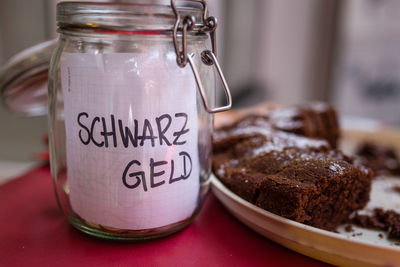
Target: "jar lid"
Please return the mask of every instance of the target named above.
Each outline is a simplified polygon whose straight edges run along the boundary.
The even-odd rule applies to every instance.
[[[11,58],[7,62],[4,66],[0,68],[0,92],[3,103],[10,111],[26,116],[38,116],[47,114],[47,96],[48,72],[51,55],[58,41],[54,39],[34,46],[22,51]]]

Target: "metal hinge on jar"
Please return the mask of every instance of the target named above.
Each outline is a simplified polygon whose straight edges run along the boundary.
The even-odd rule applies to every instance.
[[[192,0],[192,2],[196,2],[202,4],[203,10],[203,24],[196,24],[195,18],[192,16],[187,16],[183,18],[181,29],[179,26],[181,22],[181,17],[175,5],[175,0],[171,0],[171,7],[176,17],[176,21],[173,30],[173,41],[177,58],[177,63],[179,67],[183,68],[189,63],[195,78],[205,109],[210,113],[215,113],[228,110],[232,107],[232,99],[228,85],[216,57],[216,35],[217,21],[215,17],[211,16],[207,17],[207,3],[203,0]],[[187,54],[187,35],[188,31],[194,31],[204,33],[209,33],[212,46],[212,51],[208,50],[203,51],[200,56],[203,63],[209,66],[215,65],[219,76],[223,85],[225,95],[227,99],[227,105],[219,107],[210,107],[198,72],[193,61],[193,54]],[[182,37],[181,43],[182,47],[180,50],[178,39],[178,32]]]

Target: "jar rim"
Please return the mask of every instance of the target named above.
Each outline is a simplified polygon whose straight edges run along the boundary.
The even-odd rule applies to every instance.
[[[57,25],[61,31],[66,28],[94,29],[103,30],[134,31],[171,31],[176,21],[175,15],[170,5],[168,0],[156,1],[158,3],[152,3],[147,0],[135,0],[129,3],[106,3],[84,2],[61,2],[57,4]],[[179,1],[178,11],[182,17],[187,16],[192,16],[197,23],[202,23],[203,17],[203,11],[202,6],[199,2],[183,0],[185,1]]]

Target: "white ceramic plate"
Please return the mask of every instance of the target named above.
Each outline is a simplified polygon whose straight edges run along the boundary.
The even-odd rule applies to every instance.
[[[354,232],[346,232],[343,225],[338,228],[339,233],[330,232],[296,222],[279,216],[264,210],[244,200],[225,187],[214,175],[211,180],[213,193],[232,214],[249,227],[266,237],[290,249],[322,261],[341,266],[400,266],[400,244],[395,241],[387,240],[385,232],[365,229],[354,226]],[[390,177],[383,177],[374,181],[372,186],[371,199],[364,211],[367,212],[375,207],[381,207],[385,209],[393,209],[400,213],[400,194],[392,189],[394,185],[400,185],[400,178]],[[396,131],[362,131],[346,130],[342,135],[344,150],[351,151],[358,141],[370,140],[385,144],[400,149],[400,133]],[[380,232],[384,237],[379,237]]]

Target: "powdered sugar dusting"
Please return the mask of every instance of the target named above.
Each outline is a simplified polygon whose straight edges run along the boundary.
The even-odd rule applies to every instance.
[[[321,140],[310,138],[304,137],[294,134],[275,130],[270,127],[266,127],[248,126],[250,127],[235,129],[229,134],[238,135],[250,135],[259,134],[265,136],[267,139],[263,146],[260,147],[253,150],[253,154],[257,155],[274,151],[282,151],[286,148],[291,147],[296,147],[301,149],[312,148],[316,148],[329,147],[329,144],[325,140]]]
[[[343,174],[343,172],[345,168],[337,163],[336,162],[332,162],[329,167],[329,169],[337,173],[342,174]]]
[[[217,175],[220,177],[223,177],[225,174],[225,169],[223,165],[222,165],[217,169],[216,173],[217,171]]]
[[[287,118],[292,118],[299,114],[299,112],[297,108],[285,108],[281,109],[277,109],[270,112],[270,119],[276,121]]]
[[[329,105],[327,103],[321,102],[313,102],[313,103],[309,105],[312,109],[318,112],[325,112],[329,109]]]
[[[285,108],[283,109],[279,109],[275,110],[270,113],[269,118],[272,124],[276,127],[282,129],[293,129],[302,127],[303,123],[302,121],[294,121],[293,118],[299,115],[299,110],[296,108]]]

